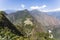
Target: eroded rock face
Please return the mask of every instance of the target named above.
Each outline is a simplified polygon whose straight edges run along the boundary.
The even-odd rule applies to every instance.
[[[25,25],[31,25],[32,27],[33,23],[30,19],[31,18],[26,18],[25,22],[24,20]]]

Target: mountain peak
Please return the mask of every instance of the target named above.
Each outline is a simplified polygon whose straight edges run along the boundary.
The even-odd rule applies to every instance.
[[[8,15],[7,14],[5,11],[0,11],[0,14]]]

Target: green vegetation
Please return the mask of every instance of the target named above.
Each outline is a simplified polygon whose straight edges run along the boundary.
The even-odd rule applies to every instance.
[[[53,39],[49,38],[49,34],[47,33],[41,33],[37,32],[36,35],[35,33],[36,39],[34,37],[34,36],[25,37],[23,36],[19,36],[11,32],[11,30],[6,27],[2,28],[1,26],[0,29],[0,40],[34,40],[34,39],[37,40],[55,40],[52,38]]]
[[[54,40],[54,38],[49,38],[49,35],[51,34],[47,33],[41,32],[43,33],[38,32],[35,34],[39,37],[36,38],[39,40]]]

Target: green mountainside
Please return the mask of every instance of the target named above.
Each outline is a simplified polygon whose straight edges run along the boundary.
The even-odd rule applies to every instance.
[[[48,32],[45,32],[44,28],[43,27],[45,27],[37,23],[37,21],[36,20],[33,20],[34,18],[29,13],[28,11],[26,12],[26,10],[23,11],[21,11],[21,13],[17,12],[16,14],[13,13],[14,15],[13,15],[14,17],[10,16],[12,19],[9,19],[9,17],[5,16],[5,12],[4,11],[0,11],[0,40],[54,40],[54,38],[49,38],[49,36],[50,34]],[[20,15],[20,16],[17,16]],[[17,14],[19,14],[17,15]],[[12,19],[14,19],[12,20]],[[11,20],[11,21],[10,20]],[[13,21],[14,21],[14,22]],[[13,22],[13,23],[12,23]]]

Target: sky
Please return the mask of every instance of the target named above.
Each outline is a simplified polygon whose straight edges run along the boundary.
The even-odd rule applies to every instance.
[[[30,10],[37,9],[41,11],[47,12],[52,11],[60,11],[60,0],[0,0],[0,10],[21,10],[26,9]]]

